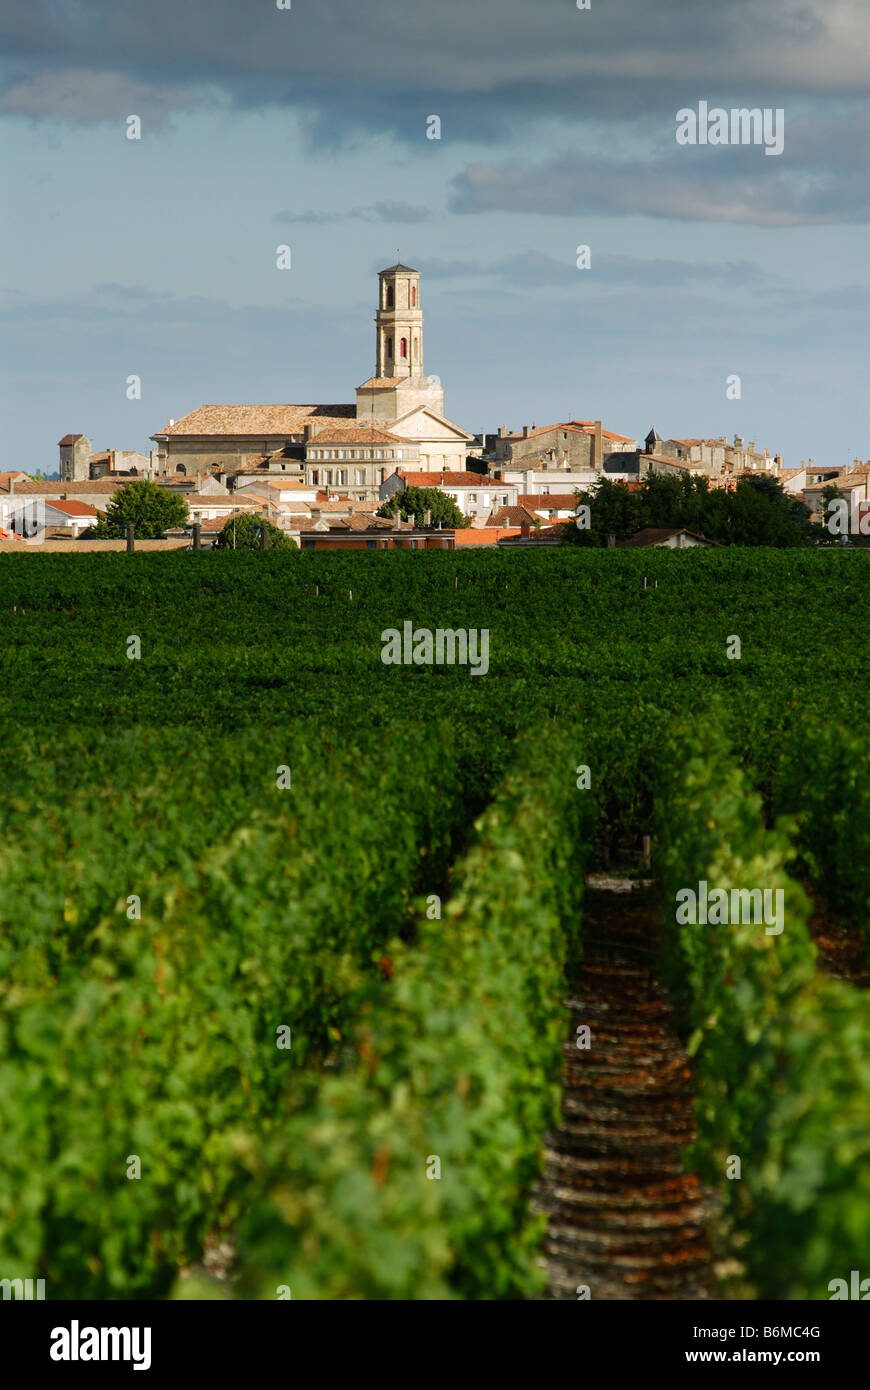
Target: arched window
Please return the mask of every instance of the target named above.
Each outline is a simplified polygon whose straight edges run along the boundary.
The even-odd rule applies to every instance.
[[[408,349],[407,339],[403,337],[400,341],[400,355],[402,359],[407,359],[407,347]]]
[[[390,360],[393,356],[393,339],[391,335],[387,339],[387,355]]]
[[[411,305],[412,307],[416,306],[417,298],[417,291],[416,286],[412,286],[411,291]]]
[[[394,307],[394,290],[392,285],[387,286],[387,307],[390,308]]]

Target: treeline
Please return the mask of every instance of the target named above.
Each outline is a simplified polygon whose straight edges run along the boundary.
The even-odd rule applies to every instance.
[[[712,488],[707,477],[648,475],[642,479],[640,489],[630,490],[620,482],[604,478],[590,490],[577,493],[578,504],[589,507],[588,528],[572,524],[565,527],[565,541],[577,545],[607,547],[609,535],[621,541],[646,528],[686,528],[725,545],[788,547],[804,546],[834,539],[825,529],[811,522],[809,508],[786,492],[778,480],[766,474],[739,480],[733,490]]]

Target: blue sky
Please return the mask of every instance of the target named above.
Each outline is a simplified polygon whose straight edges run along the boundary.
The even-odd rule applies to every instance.
[[[293,0],[292,10],[220,0],[121,6],[85,0],[34,0],[4,17],[1,80],[3,401],[7,446],[1,468],[56,469],[59,437],[83,431],[97,448],[148,449],[151,433],[203,403],[353,401],[354,387],[373,372],[376,271],[401,256],[423,273],[426,371],[442,377],[450,417],[472,431],[580,416],[627,435],[742,435],[796,463],[870,457],[867,418],[868,107],[866,61],[870,16],[862,0],[723,0],[716,6],[594,0],[586,13],[568,0],[443,0],[435,7],[421,0]],[[768,158],[761,147],[677,147],[675,112],[699,104],[784,108],[785,153]],[[291,245],[293,269],[276,270],[276,246]],[[740,374],[742,400],[726,400],[725,377]],[[142,400],[126,400],[127,375],[142,377]],[[576,245],[591,246],[592,269],[576,269]],[[128,115],[142,117],[142,140],[126,139]],[[427,116],[441,116],[442,139],[426,139]]]

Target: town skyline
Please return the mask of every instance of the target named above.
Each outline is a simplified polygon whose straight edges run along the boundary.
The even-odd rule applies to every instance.
[[[868,104],[857,0],[839,0],[819,14],[796,1],[733,0],[686,23],[684,6],[665,2],[652,13],[637,0],[581,11],[559,0],[536,4],[533,35],[522,0],[502,5],[500,24],[451,0],[432,12],[386,0],[374,27],[345,2],[244,13],[232,3],[188,6],[186,22],[163,2],[120,13],[100,1],[63,14],[42,3],[5,21],[0,118],[8,158],[2,237],[8,467],[51,472],[57,440],[71,430],[87,433],[97,448],[145,449],[155,429],[208,403],[343,401],[372,369],[370,283],[398,246],[427,284],[427,368],[445,383],[448,414],[474,432],[575,418],[598,419],[622,434],[752,438],[795,468],[803,457],[841,466],[868,453],[864,401]],[[678,144],[678,112],[703,106],[783,111],[782,150]],[[128,376],[141,378],[141,400],[126,399]],[[741,400],[726,399],[726,380],[741,377]],[[275,265],[282,244],[292,249],[290,268]]]

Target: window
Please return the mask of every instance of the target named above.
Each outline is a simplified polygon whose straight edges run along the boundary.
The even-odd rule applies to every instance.
[[[412,286],[411,291],[411,306],[414,307],[416,306],[417,298],[417,291],[416,286]]]
[[[387,341],[387,357],[392,360],[393,354],[393,340],[392,336],[388,336]]]
[[[400,356],[403,360],[407,358],[408,346],[407,339],[403,336],[400,341]]]
[[[372,549],[376,548],[376,539],[372,538],[366,540],[366,549]]]
[[[325,470],[325,480],[328,487],[332,484],[332,470]]]
[[[392,285],[387,286],[387,308],[394,308],[394,289]]]
[[[468,493],[467,498],[468,502],[472,502],[477,503],[477,493]]]
[[[337,457],[340,459],[344,459],[346,456],[346,451],[343,449],[339,449],[337,452]]]
[[[384,449],[379,449],[375,451],[375,457],[379,459],[384,459]]]
[[[347,485],[347,470],[341,469],[337,471],[337,485],[342,486]]]
[[[311,470],[311,480],[312,484],[317,485],[319,482],[319,469],[315,469]]]
[[[364,486],[366,481],[365,469],[356,469],[356,478],[357,486]]]
[[[396,449],[396,458],[399,460],[403,459],[403,449]]]

